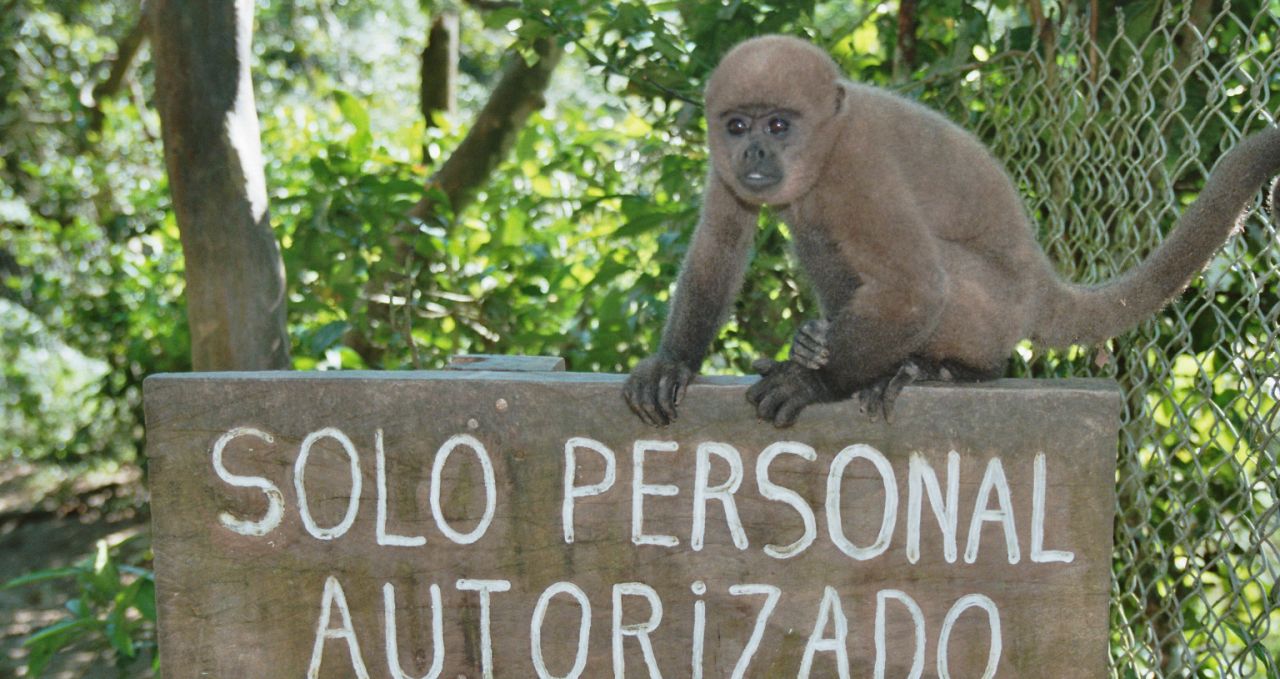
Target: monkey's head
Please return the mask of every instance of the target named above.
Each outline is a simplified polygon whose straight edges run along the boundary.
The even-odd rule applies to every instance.
[[[844,92],[838,67],[824,51],[800,39],[782,36],[763,36],[740,43],[726,55],[711,75],[705,94],[709,146],[714,170],[739,198],[751,204],[785,205],[805,195],[819,177],[835,144],[832,128],[843,105]]]

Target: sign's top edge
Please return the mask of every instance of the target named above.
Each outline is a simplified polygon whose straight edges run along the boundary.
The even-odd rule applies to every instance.
[[[276,381],[341,381],[360,380],[385,382],[470,381],[570,384],[622,384],[627,375],[603,373],[569,372],[537,372],[462,370],[386,371],[352,370],[348,371],[264,371],[159,373],[147,377],[145,382]],[[1007,391],[1020,391],[1046,388],[1060,390],[1094,392],[1119,392],[1119,387],[1113,380],[1102,378],[1004,378],[985,382],[959,383],[922,383],[911,385],[909,389],[969,389]],[[756,382],[756,376],[713,376],[698,376],[692,386],[739,387]]]

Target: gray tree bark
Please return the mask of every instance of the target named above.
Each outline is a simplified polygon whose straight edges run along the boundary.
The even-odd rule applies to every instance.
[[[186,264],[186,297],[195,371],[282,369],[289,368],[289,340],[286,332],[284,270],[278,244],[270,228],[258,123],[249,68],[253,13],[253,0],[149,0],[148,7],[156,75],[157,105],[162,123],[165,161]]]
[[[427,43],[421,55],[420,110],[428,128],[434,127],[433,114],[439,111],[453,113],[456,107],[456,83],[458,75],[459,40],[459,15],[455,12],[446,12],[435,18],[430,29]]]

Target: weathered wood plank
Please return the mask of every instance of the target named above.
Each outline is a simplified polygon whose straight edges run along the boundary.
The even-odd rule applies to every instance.
[[[550,372],[565,371],[566,363],[562,357],[550,356],[516,356],[481,354],[466,354],[452,356],[447,369],[454,370],[520,371],[527,372]]]
[[[998,628],[997,677],[1104,677],[1119,393],[1105,381],[1003,381],[971,386],[914,386],[900,396],[892,425],[868,422],[850,403],[810,407],[794,429],[781,431],[752,419],[741,378],[708,379],[690,388],[678,422],[666,429],[646,428],[621,403],[621,376],[461,371],[409,373],[215,373],[153,376],[145,386],[162,651],[169,677],[344,677],[422,677],[435,661],[432,596],[441,599],[441,677],[511,677],[535,677],[530,622],[537,619],[547,676],[609,677],[620,662],[629,677],[650,677],[644,638],[663,677],[699,676],[730,677],[750,648],[745,677],[799,677],[807,655],[811,677],[872,676],[878,659],[889,677],[907,677],[916,661],[916,611],[922,630],[923,676],[937,676],[940,639],[948,639],[946,668],[954,678],[983,676]],[[398,670],[388,660],[386,596],[393,602]],[[581,610],[577,596],[590,603],[589,630],[577,675]],[[768,591],[777,602],[751,643]],[[566,486],[571,493],[572,543],[565,541]],[[951,560],[941,526],[954,521],[955,548]],[[615,481],[605,490],[605,455],[612,453]],[[662,606],[661,620],[649,631],[651,597]],[[760,455],[766,450],[780,452],[760,475]],[[732,529],[725,496],[741,521]],[[847,621],[847,636],[838,644],[839,619]],[[786,559],[777,551],[800,540]],[[567,443],[575,462],[568,475]]]

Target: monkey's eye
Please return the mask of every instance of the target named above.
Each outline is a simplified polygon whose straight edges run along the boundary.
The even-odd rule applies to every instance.
[[[769,133],[775,135],[779,135],[787,132],[790,126],[789,122],[786,119],[774,117],[768,121],[767,128]]]
[[[731,119],[727,122],[726,128],[730,135],[739,136],[746,133],[749,128],[749,124],[744,119],[735,117]]]

